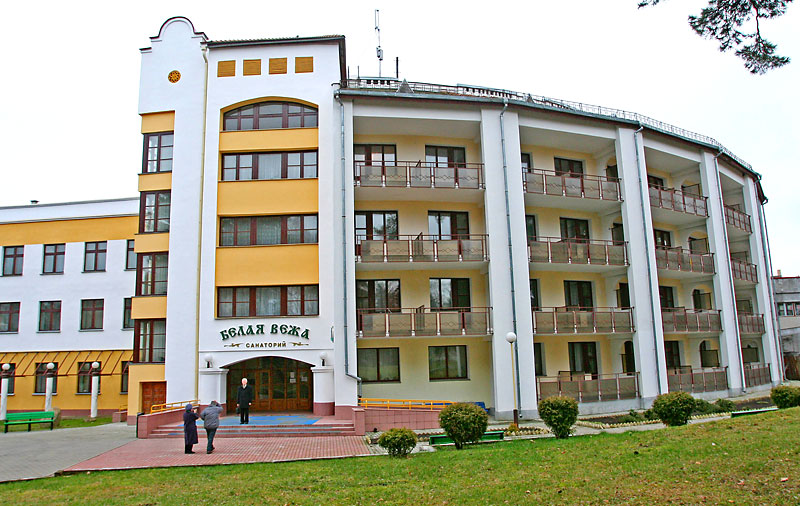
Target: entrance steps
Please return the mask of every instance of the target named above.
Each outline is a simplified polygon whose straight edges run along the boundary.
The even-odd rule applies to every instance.
[[[243,425],[221,425],[216,432],[215,438],[253,438],[276,437],[314,437],[337,436],[351,436],[356,435],[354,424],[345,420],[333,423],[286,425],[257,425],[253,424]],[[154,430],[148,437],[152,438],[183,438],[183,424],[171,424],[162,426]],[[203,427],[198,426],[198,437],[203,440],[206,435]]]

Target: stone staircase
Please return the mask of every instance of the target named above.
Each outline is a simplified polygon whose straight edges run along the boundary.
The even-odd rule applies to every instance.
[[[254,438],[277,437],[313,437],[352,436],[356,434],[353,422],[343,420],[329,423],[273,425],[258,425],[254,424],[242,425],[223,425],[218,428],[215,438]],[[183,430],[182,423],[161,426],[150,434],[149,438],[183,438]],[[204,428],[198,426],[198,435],[201,440],[206,436]]]

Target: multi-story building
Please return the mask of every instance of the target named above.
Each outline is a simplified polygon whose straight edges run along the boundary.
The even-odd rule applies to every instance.
[[[800,276],[783,276],[779,269],[777,275],[773,279],[774,293],[785,362],[785,371],[786,379],[800,380]]]
[[[185,18],[170,18],[142,54],[139,110],[144,138],[138,232],[135,237],[138,271],[131,311],[136,326],[129,376],[128,411],[137,413],[155,402],[216,399],[230,404],[242,376],[255,385],[255,410],[303,410],[347,416],[362,398],[479,401],[501,419],[519,408],[524,416],[535,416],[538,399],[559,394],[576,397],[586,413],[646,406],[657,394],[680,389],[705,397],[723,397],[781,382],[780,355],[768,285],[769,270],[759,175],[716,141],[631,113],[487,88],[410,83],[386,78],[350,80],[346,74],[344,36],[211,42]]]

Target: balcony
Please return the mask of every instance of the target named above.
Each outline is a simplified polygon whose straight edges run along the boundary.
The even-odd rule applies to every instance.
[[[481,192],[484,188],[483,163],[452,163],[444,165],[433,162],[415,161],[399,161],[374,164],[357,160],[354,164],[354,181],[357,199],[372,200],[394,199],[399,200],[420,200],[428,192],[439,189],[460,190],[451,194],[452,199],[458,201],[482,201]],[[441,198],[443,192],[435,192],[428,196],[432,199]],[[408,188],[417,190],[409,192]]]
[[[669,277],[689,277],[685,274],[691,275],[702,274],[710,275],[715,273],[713,253],[696,253],[684,248],[676,247],[656,246],[656,261],[658,269],[671,271],[684,274]]]
[[[650,202],[653,209],[653,221],[676,224],[685,224],[700,218],[705,218],[708,216],[707,205],[707,197],[685,192],[677,189],[667,188],[655,185],[650,185],[649,190]]]
[[[601,240],[567,239],[552,237],[540,237],[536,238],[529,238],[529,261],[537,266],[537,270],[563,270],[565,264],[571,265],[570,271],[594,272],[608,270],[604,267],[623,267],[628,265],[627,243]]]
[[[558,376],[549,377],[541,376],[536,377],[538,400],[554,396],[563,396],[570,397],[579,402],[598,402],[637,398],[639,394],[638,373],[623,373],[591,375],[580,372],[560,371]]]
[[[429,308],[423,306],[416,308],[371,308],[357,309],[358,338],[462,336],[484,336],[492,334],[491,319],[491,308],[486,307],[454,308]]]
[[[747,388],[771,383],[771,373],[770,364],[744,364],[745,384]]]
[[[738,312],[738,323],[740,334],[752,336],[762,336],[765,332],[764,314],[758,314]]]
[[[734,281],[741,281],[747,283],[758,283],[757,267],[753,264],[752,264],[736,259],[731,258],[731,268]]]
[[[541,307],[532,309],[533,313],[534,333],[539,335],[552,334],[627,334],[633,332],[632,313],[631,308],[576,307]]]
[[[727,225],[730,225],[729,229],[729,235],[746,235],[752,233],[751,217],[737,208],[738,207],[725,204],[724,209],[725,221]]]
[[[715,367],[692,369],[691,366],[683,366],[675,368],[669,368],[667,374],[669,392],[681,391],[692,393],[719,391],[728,389],[727,371],[727,367]]]
[[[358,268],[365,270],[387,268],[396,269],[412,269],[446,263],[453,264],[459,268],[479,267],[488,261],[488,235],[473,235],[443,236],[418,234],[420,235],[403,235],[383,237],[375,239],[363,235],[355,237],[356,251],[356,262],[362,265]]]
[[[689,310],[682,308],[662,308],[662,324],[665,333],[696,333],[717,334],[722,331],[721,322],[720,310],[709,310],[695,309]]]
[[[552,171],[532,168],[523,170],[523,181],[526,204],[546,207],[563,208],[578,210],[600,211],[620,208],[618,204],[622,201],[619,179],[603,176],[588,175],[573,173],[559,173]]]

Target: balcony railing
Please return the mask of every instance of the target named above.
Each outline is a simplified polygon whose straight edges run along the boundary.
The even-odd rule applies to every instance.
[[[720,310],[709,310],[693,309],[689,310],[682,308],[662,308],[662,321],[664,332],[669,333],[699,333],[718,332],[722,331]]]
[[[420,235],[409,235],[386,236],[379,238],[362,235],[356,236],[356,261],[365,263],[388,262],[447,262],[488,261],[487,235],[462,235],[454,236]]]
[[[736,259],[731,258],[731,264],[732,274],[734,279],[756,283],[758,282],[757,267],[753,264],[752,264]]]
[[[541,307],[533,308],[534,334],[594,334],[627,333],[633,332],[632,313],[631,308],[577,307]]]
[[[680,391],[694,393],[728,390],[727,367],[720,367],[693,369],[689,365],[676,368],[668,368],[667,376],[669,392]]]
[[[738,325],[741,334],[756,335],[762,335],[765,333],[764,314],[758,314],[738,312]]]
[[[770,364],[744,364],[745,382],[746,387],[750,387],[767,384],[771,383],[771,373]]]
[[[450,163],[446,165],[434,162],[414,161],[406,161],[386,162],[379,164],[356,161],[354,165],[354,186],[368,187],[433,188],[478,189],[484,188],[483,169],[483,163]]]
[[[745,232],[752,233],[751,216],[739,210],[735,207],[728,205],[724,205],[725,222]]]
[[[529,258],[531,262],[572,264],[621,266],[628,265],[626,243],[601,240],[567,239],[552,237],[539,237],[537,238],[529,238]]]
[[[525,191],[529,193],[611,201],[621,201],[621,196],[619,179],[603,176],[587,175],[575,173],[558,173],[554,171],[530,168],[531,169],[523,169],[523,181]]]
[[[580,372],[561,371],[558,376],[547,377],[541,376],[537,377],[537,391],[539,400],[554,396],[564,396],[573,398],[579,402],[593,402],[635,398],[639,396],[639,390],[638,373],[622,373],[593,375]]]
[[[368,308],[358,309],[357,320],[359,337],[403,337],[481,335],[488,335],[492,334],[491,319],[491,307],[431,308],[422,306],[417,308]]]
[[[714,257],[713,253],[696,253],[684,248],[676,247],[656,246],[656,258],[657,268],[676,271],[709,274],[715,273],[714,264]]]
[[[708,217],[707,208],[707,197],[696,195],[679,190],[650,184],[649,191],[651,206],[704,217]]]

